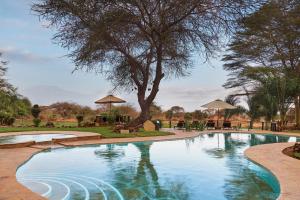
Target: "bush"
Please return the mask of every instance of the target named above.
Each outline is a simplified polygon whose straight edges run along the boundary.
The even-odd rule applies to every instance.
[[[84,122],[82,126],[85,127],[95,127],[96,126],[95,122],[85,121],[87,122]]]
[[[53,122],[47,122],[45,126],[45,127],[50,128],[54,128],[55,126]]]
[[[205,128],[205,124],[202,122],[200,122],[197,126],[197,130],[202,131],[204,131]]]
[[[39,115],[41,111],[39,105],[36,104],[32,107],[31,112],[32,116],[36,119],[39,118]]]
[[[9,117],[8,119],[7,117],[6,124],[6,125],[11,126],[13,125],[16,119],[13,117]]]
[[[0,112],[0,125],[11,126],[14,124],[15,120],[16,119],[9,114],[5,112]]]
[[[77,115],[76,117],[79,128],[80,127],[82,122],[83,122],[84,118],[84,116],[82,115]]]
[[[39,126],[41,122],[42,121],[38,118],[34,118],[33,121],[33,123],[35,127],[39,127]]]

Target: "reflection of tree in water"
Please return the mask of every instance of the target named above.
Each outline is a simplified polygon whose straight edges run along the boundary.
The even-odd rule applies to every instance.
[[[273,190],[271,186],[264,181],[264,177],[269,176],[259,168],[257,171],[249,168],[249,165],[255,165],[246,160],[242,159],[238,156],[231,156],[229,155],[227,161],[226,159],[226,164],[229,170],[232,172],[230,177],[225,180],[224,190],[225,189],[224,195],[229,199],[240,200],[255,200],[266,199],[264,200],[272,199],[276,199],[277,195]],[[251,134],[249,140],[249,145],[251,146],[261,144],[288,141],[289,137],[277,137],[270,135],[265,135],[265,140],[260,140],[253,134]],[[231,142],[233,141],[225,137],[225,147],[227,142],[228,142],[227,146],[233,148],[235,147]],[[228,151],[229,154],[234,153],[234,151]]]
[[[233,172],[230,178],[226,179],[224,187],[225,191],[224,194],[227,199],[242,200],[259,200],[263,199],[265,200],[272,199],[276,199],[277,195],[268,184],[259,177],[259,175],[252,170],[248,168],[248,166],[236,160],[228,160],[227,164],[229,168]]]
[[[233,140],[231,136],[231,133],[223,133],[225,134],[220,134],[220,136],[224,135],[224,149],[220,148],[218,148],[204,149],[205,152],[211,156],[212,156],[215,158],[223,158],[231,155],[236,156],[236,154],[235,153],[237,148],[239,148],[243,147],[247,145],[248,144],[244,142],[239,140]],[[221,144],[220,146],[222,146]]]
[[[114,144],[108,144],[107,146],[106,144],[106,149],[101,149],[97,150],[94,152],[96,156],[97,156],[106,160],[111,161],[114,159],[118,158],[118,159],[126,154],[124,152],[122,149],[118,149],[114,148],[117,146]]]
[[[192,144],[194,144],[196,138],[194,137],[190,138],[187,138],[184,140],[186,145],[186,148],[189,149]]]
[[[175,183],[169,182],[162,186],[160,184],[158,175],[153,165],[150,160],[150,148],[153,142],[147,142],[143,143],[132,143],[139,151],[141,156],[139,161],[137,167],[133,166],[132,162],[124,162],[122,166],[111,166],[110,169],[112,169],[114,184],[126,199],[134,200],[135,199],[141,200],[160,199],[172,199],[177,200],[188,199],[187,190],[183,183]],[[114,160],[118,158],[113,156],[108,156],[107,159]],[[113,149],[110,153],[112,155],[117,155],[116,153],[112,153]],[[102,155],[108,155],[106,154],[96,154],[102,157]],[[109,162],[113,165],[115,162]]]
[[[251,134],[250,137],[249,143],[251,147],[252,146],[253,146],[261,144],[277,143],[282,142],[288,142],[288,141],[290,137],[286,136],[282,136],[268,135],[263,135],[261,136],[265,138],[262,140],[257,138],[255,134]]]

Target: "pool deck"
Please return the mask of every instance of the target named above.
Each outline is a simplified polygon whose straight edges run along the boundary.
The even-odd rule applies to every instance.
[[[272,133],[269,131],[257,131],[253,130],[249,131],[243,131],[221,130],[217,131],[213,130],[209,130],[201,132],[188,132],[171,129],[164,129],[164,131],[168,131],[174,133],[174,135],[150,137],[122,138],[100,139],[84,139],[84,136],[95,136],[97,133],[58,131],[51,131],[51,133],[72,134],[83,137],[84,140],[70,141],[61,141],[55,144],[37,144],[27,147],[4,149],[0,149],[0,200],[37,200],[46,199],[31,191],[19,183],[16,179],[16,172],[19,166],[21,165],[29,159],[35,154],[43,150],[50,148],[55,148],[67,146],[74,146],[98,144],[123,143],[131,142],[154,141],[158,141],[173,140],[194,137],[200,134],[223,132],[253,133],[262,134]],[[284,200],[300,200],[300,181],[299,177],[300,171],[300,160],[289,157],[282,153],[282,150],[294,144],[292,143],[278,143],[276,144],[260,145],[249,148],[245,152],[246,156],[253,161],[262,165],[271,171],[279,180],[281,188],[281,194],[279,199]],[[2,136],[28,134],[42,134],[49,133],[49,131],[37,131],[35,132],[26,132],[4,133],[0,134]],[[292,136],[300,136],[300,134],[279,132],[275,132],[272,134]]]
[[[281,192],[279,199],[286,200],[300,200],[300,160],[290,157],[282,153],[284,149],[293,145],[295,143],[276,143],[272,144],[258,145],[247,149],[244,154],[251,160],[263,166],[269,170],[275,175],[278,180],[280,184],[280,188]]]

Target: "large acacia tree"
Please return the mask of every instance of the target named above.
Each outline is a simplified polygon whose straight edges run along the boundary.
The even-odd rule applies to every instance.
[[[70,49],[70,56],[76,64],[76,69],[95,70],[106,75],[116,88],[123,88],[137,92],[138,101],[141,108],[140,116],[132,123],[136,125],[142,123],[149,118],[149,109],[159,90],[160,81],[165,78],[185,76],[189,73],[188,69],[192,66],[191,57],[195,49],[202,55],[208,57],[220,47],[220,39],[223,40],[233,27],[236,20],[254,9],[260,4],[253,0],[127,0],[41,0],[31,8],[58,30],[54,39],[64,47]]]

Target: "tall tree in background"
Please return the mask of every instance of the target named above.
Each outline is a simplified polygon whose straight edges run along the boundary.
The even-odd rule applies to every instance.
[[[266,101],[277,102],[281,117],[284,122],[286,111],[291,103],[291,96],[294,102],[296,110],[296,120],[298,127],[300,124],[300,111],[299,107],[300,83],[300,8],[300,1],[286,0],[281,1],[273,0],[264,5],[256,12],[240,21],[240,27],[229,46],[229,54],[224,57],[225,64],[224,69],[230,71],[230,77],[224,86],[227,88],[245,87],[253,93],[258,89],[258,93],[263,90],[266,92],[264,96]],[[267,102],[265,106],[270,106]]]
[[[33,5],[33,10],[43,18],[51,22],[51,25],[57,27],[58,32],[54,37],[63,47],[74,50],[69,54],[76,64],[76,69],[95,70],[106,75],[116,88],[123,88],[127,90],[136,90],[141,111],[140,115],[132,124],[140,124],[149,118],[149,109],[159,90],[161,79],[187,75],[191,66],[191,57],[196,50],[207,58],[220,47],[221,42],[234,27],[234,22],[239,18],[249,13],[263,2],[254,0],[202,0],[170,0],[166,1],[158,0],[71,0],[42,0]]]
[[[31,105],[30,101],[17,93],[17,89],[7,81],[6,77],[7,67],[6,68],[7,62],[1,60],[1,52],[0,54],[0,124],[5,125],[12,125],[13,122],[15,117],[22,116],[29,114]]]

